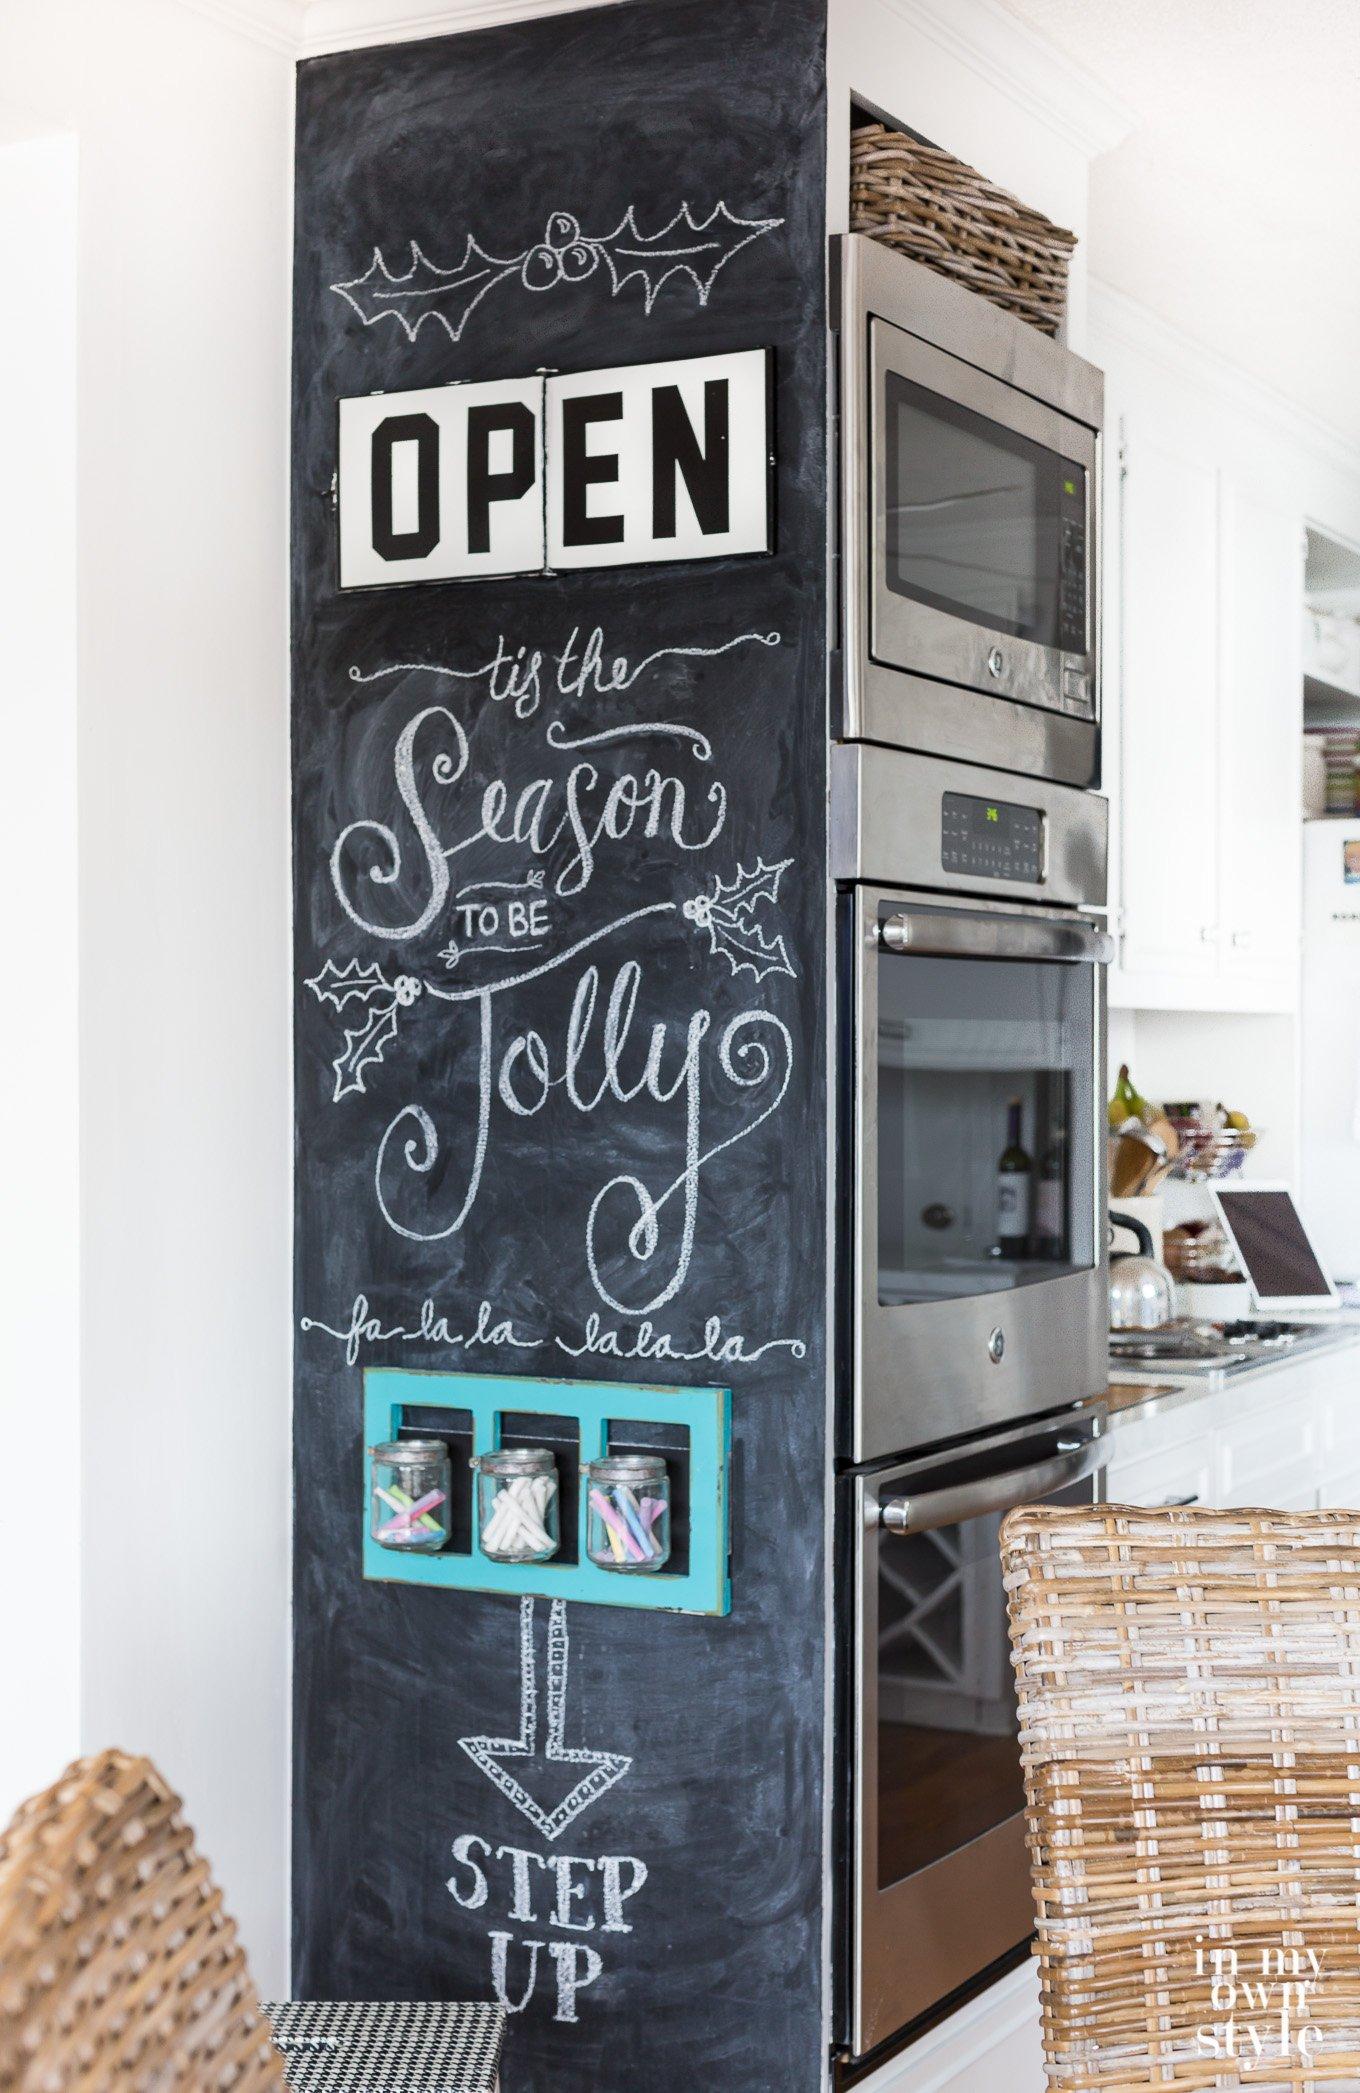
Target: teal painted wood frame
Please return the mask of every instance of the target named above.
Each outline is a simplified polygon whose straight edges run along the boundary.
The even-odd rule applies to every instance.
[[[363,1575],[368,1580],[405,1582],[446,1589],[537,1595],[582,1602],[718,1615],[730,1612],[730,1390],[709,1388],[668,1388],[372,1368],[364,1374]],[[496,1563],[481,1555],[474,1516],[471,1553],[399,1554],[374,1541],[368,1529],[369,1485],[366,1448],[397,1437],[407,1408],[446,1408],[471,1414],[474,1454],[498,1449],[503,1413],[576,1418],[581,1465],[607,1451],[610,1419],[682,1426],[689,1434],[689,1568],[684,1574],[666,1569],[645,1575],[624,1575],[597,1567],[586,1555],[587,1491],[579,1491],[578,1562],[519,1565]]]

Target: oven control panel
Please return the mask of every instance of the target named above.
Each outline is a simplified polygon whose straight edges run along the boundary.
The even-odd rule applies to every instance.
[[[1033,885],[1043,882],[1044,815],[1039,809],[947,791],[942,798],[941,864],[945,871],[994,879],[1013,880]]]

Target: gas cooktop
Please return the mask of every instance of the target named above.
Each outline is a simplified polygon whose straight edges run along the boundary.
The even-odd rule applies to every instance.
[[[1264,1320],[1215,1323],[1180,1320],[1153,1330],[1129,1330],[1110,1333],[1110,1358],[1123,1364],[1201,1373],[1238,1371],[1281,1353],[1325,1341],[1329,1334],[1328,1326]]]

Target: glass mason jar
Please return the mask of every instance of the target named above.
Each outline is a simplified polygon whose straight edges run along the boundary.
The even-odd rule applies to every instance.
[[[587,1464],[588,1496],[587,1553],[592,1562],[603,1569],[625,1573],[650,1573],[661,1569],[670,1555],[670,1485],[665,1461],[660,1456],[622,1453],[605,1455]]]
[[[557,1555],[560,1542],[559,1492],[555,1458],[549,1448],[513,1447],[475,1456],[472,1465],[477,1475],[477,1528],[481,1553],[490,1560],[510,1564],[542,1563]]]
[[[450,1528],[451,1462],[444,1440],[411,1438],[370,1447],[370,1532],[382,1546],[405,1552],[437,1552],[447,1544]]]

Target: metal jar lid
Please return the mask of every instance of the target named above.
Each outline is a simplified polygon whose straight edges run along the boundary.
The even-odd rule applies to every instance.
[[[555,1457],[550,1449],[538,1447],[508,1447],[475,1456],[471,1459],[470,1466],[478,1472],[500,1475],[537,1475],[555,1472]]]
[[[442,1439],[425,1439],[413,1438],[374,1445],[368,1449],[371,1458],[391,1466],[423,1466],[435,1460],[448,1458],[448,1446]]]
[[[591,1481],[616,1482],[631,1485],[663,1482],[666,1475],[666,1463],[662,1457],[649,1454],[618,1453],[599,1457],[588,1464],[588,1475]]]

